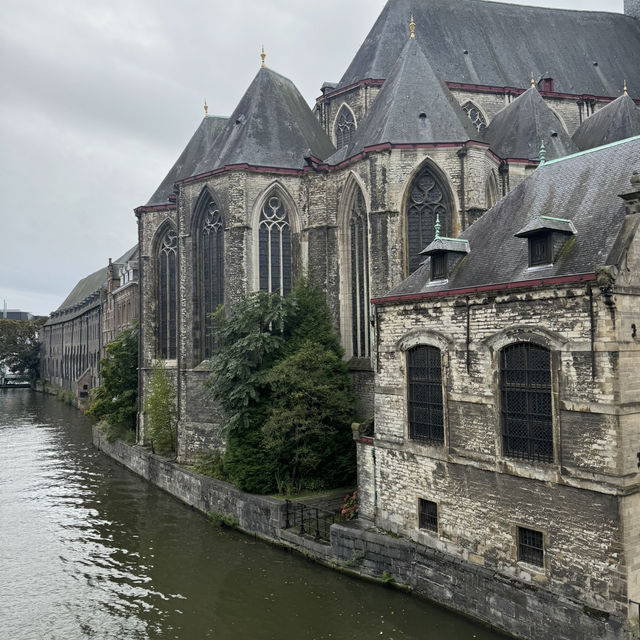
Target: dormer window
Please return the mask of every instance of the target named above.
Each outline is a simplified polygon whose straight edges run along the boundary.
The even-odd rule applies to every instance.
[[[552,265],[569,238],[577,234],[575,227],[570,220],[546,216],[538,216],[532,220],[514,236],[528,239],[528,262],[530,268],[548,265]]]
[[[451,275],[458,264],[470,251],[468,240],[461,239],[441,237],[436,233],[436,238],[419,254],[430,257],[431,269],[431,281],[444,280],[448,280]]]

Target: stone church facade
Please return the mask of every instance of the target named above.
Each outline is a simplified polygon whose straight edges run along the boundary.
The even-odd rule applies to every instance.
[[[138,208],[141,291],[141,398],[154,359],[164,359],[177,387],[179,419],[179,459],[188,460],[201,450],[218,444],[220,417],[204,389],[211,343],[209,315],[222,303],[228,310],[242,297],[258,289],[286,294],[298,275],[307,274],[324,287],[355,380],[362,419],[373,415],[375,337],[369,300],[383,295],[420,266],[422,250],[433,240],[436,217],[444,235],[455,237],[536,169],[541,157],[549,160],[581,150],[572,138],[594,114],[606,113],[586,142],[591,146],[637,133],[639,70],[627,53],[640,45],[640,21],[636,3],[627,2],[627,15],[550,10],[465,0],[452,7],[442,0],[390,0],[339,83],[325,83],[312,113],[291,81],[263,65],[230,118],[206,116],[176,163],[147,204]],[[569,36],[588,52],[586,57],[561,48]],[[455,27],[456,39],[446,36]]]

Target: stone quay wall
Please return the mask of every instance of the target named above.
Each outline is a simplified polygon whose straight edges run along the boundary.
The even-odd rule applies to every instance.
[[[216,514],[235,521],[240,530],[266,540],[298,551],[319,562],[368,578],[389,581],[408,587],[417,594],[515,637],[530,640],[584,640],[634,640],[636,636],[625,619],[589,608],[580,602],[555,593],[534,583],[528,584],[497,574],[490,569],[376,529],[366,520],[331,525],[331,544],[319,542],[284,528],[285,502],[276,498],[246,494],[226,482],[203,476],[150,452],[144,447],[117,442],[109,443],[99,429],[93,426],[93,439],[95,446],[126,467],[183,502],[206,514]]]

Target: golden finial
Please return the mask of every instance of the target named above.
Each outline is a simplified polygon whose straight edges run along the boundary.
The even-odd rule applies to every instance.
[[[535,85],[534,74],[535,73],[531,72],[531,77],[530,81],[531,87],[534,87]]]
[[[623,91],[624,95],[628,95],[627,86],[627,84],[626,79],[624,80]]]
[[[410,38],[415,38],[415,24],[413,15],[411,15],[410,30]]]
[[[204,103],[204,107],[205,117],[208,117],[208,107],[207,102],[205,97]]]
[[[260,56],[262,60],[261,67],[265,67],[265,61],[266,55],[264,50],[264,46],[263,44],[262,49]]]

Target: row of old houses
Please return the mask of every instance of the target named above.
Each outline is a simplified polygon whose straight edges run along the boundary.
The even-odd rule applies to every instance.
[[[545,611],[544,625],[526,605],[495,623],[503,629],[533,637],[582,638],[596,615],[604,638],[626,638],[639,599],[640,455],[640,281],[638,277],[640,205],[640,2],[625,0],[625,14],[556,10],[469,0],[390,0],[339,82],[326,82],[312,111],[291,81],[262,64],[230,118],[205,116],[173,167],[146,204],[136,209],[140,243],[134,250],[80,283],[45,326],[44,370],[47,380],[83,395],[98,381],[97,363],[106,342],[135,315],[140,323],[140,390],[143,404],[154,362],[162,358],[176,388],[178,408],[177,460],[187,462],[221,444],[222,417],[204,387],[213,346],[209,316],[221,303],[230,308],[250,292],[260,290],[286,295],[298,276],[306,273],[324,288],[357,390],[362,423],[373,417],[374,428],[358,435],[360,517],[379,529],[401,536],[466,566],[483,567],[483,580],[511,581],[566,607]],[[488,619],[490,605],[479,601],[473,614]],[[139,414],[138,441],[144,442],[144,413]],[[455,604],[435,589],[431,597]],[[578,611],[569,626],[564,610]]]

